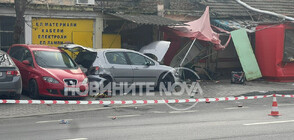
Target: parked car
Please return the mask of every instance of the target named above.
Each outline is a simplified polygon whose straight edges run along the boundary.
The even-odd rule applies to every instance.
[[[15,99],[19,99],[21,95],[22,91],[22,81],[20,73],[18,68],[14,63],[8,54],[0,50],[0,95],[3,96],[11,97]]]
[[[92,49],[84,47],[80,45],[72,44],[64,44],[58,47],[64,50],[68,50],[72,52],[79,52],[75,59],[76,63],[87,69],[86,70],[86,74],[89,76],[95,75],[101,77],[105,79],[109,82],[115,82],[119,83],[121,82],[128,83],[153,82],[156,87],[160,84],[157,83],[162,82],[166,83],[169,82],[176,82],[176,77],[174,72],[174,68],[165,65],[161,65],[156,61],[145,55],[136,51],[124,49]]]
[[[88,79],[85,74],[81,71],[80,67],[75,63],[67,53],[55,47],[37,45],[15,44],[10,47],[8,51],[13,60],[20,70],[22,77],[23,89],[29,92],[29,96],[33,98],[37,98],[40,96],[65,97],[83,97],[88,96],[86,92],[88,87]],[[77,94],[82,93],[84,94]]]

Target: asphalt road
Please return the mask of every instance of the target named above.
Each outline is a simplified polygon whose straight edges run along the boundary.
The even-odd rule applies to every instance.
[[[50,115],[16,118],[4,119],[0,119],[0,139],[28,139],[33,140],[46,139],[50,140],[71,139],[83,140],[90,139],[109,139],[113,140],[120,139],[162,139],[217,139],[273,139],[293,139],[294,135],[294,111],[293,113],[294,103],[293,99],[287,98],[278,98],[279,112],[283,115],[279,117],[274,117],[268,116],[271,110],[272,98],[265,99],[212,103],[200,103],[191,109],[183,111],[177,111],[172,109],[166,105],[152,105],[140,106],[118,107],[106,107],[102,109],[91,111]],[[192,104],[177,104],[176,108],[186,108]],[[61,120],[67,120],[68,124],[60,124]]]

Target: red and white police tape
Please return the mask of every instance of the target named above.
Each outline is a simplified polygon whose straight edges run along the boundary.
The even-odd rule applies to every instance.
[[[276,94],[277,97],[281,97],[290,98],[294,98],[294,95],[286,95]]]
[[[159,100],[129,100],[113,101],[115,100],[107,101],[95,101],[97,100],[92,101],[74,100],[10,100],[0,99],[0,104],[98,104],[102,105],[119,104],[155,104],[174,103],[186,103],[205,102],[210,102],[229,101],[243,100],[258,99],[272,97],[274,94],[270,95],[250,96],[230,97],[210,98],[189,99],[177,99],[163,100],[165,99]],[[289,97],[293,98],[294,96],[294,95],[282,95],[276,94],[276,96],[283,97]]]

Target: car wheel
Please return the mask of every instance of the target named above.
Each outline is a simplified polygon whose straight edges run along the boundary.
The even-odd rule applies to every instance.
[[[162,83],[165,87],[167,90],[170,82],[171,84],[169,85],[171,85],[175,82],[174,77],[170,74],[166,73],[164,74],[163,74],[159,77],[157,86],[156,90],[157,89],[158,91],[161,84]]]
[[[103,83],[103,85],[104,87],[108,85],[110,82],[110,87],[111,85],[110,89],[112,92],[112,78],[108,76],[102,78],[106,79],[105,80]]]
[[[39,96],[39,91],[37,83],[35,80],[31,80],[29,83],[29,96],[34,99],[37,99]]]
[[[21,94],[18,94],[15,92],[13,93],[9,96],[10,99],[19,100],[21,96]]]
[[[22,94],[15,94],[13,98],[13,99],[18,100],[20,99],[21,95]]]

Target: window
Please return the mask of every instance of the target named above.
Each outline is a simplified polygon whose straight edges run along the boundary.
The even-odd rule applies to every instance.
[[[25,60],[28,60],[30,62],[30,66],[33,66],[33,60],[31,52],[27,49],[23,47],[15,46],[17,47],[12,47],[10,51],[10,56],[16,59],[21,62]]]
[[[28,49],[24,48],[24,54],[22,60],[22,61],[27,60],[30,62],[30,66],[33,66],[33,59],[31,53]]]
[[[286,29],[285,32],[284,50],[284,54],[283,61],[286,62],[294,62],[294,29]]]
[[[147,63],[151,65],[154,65],[154,62],[147,58],[139,54],[135,53],[128,52],[127,55],[128,56],[130,60],[132,65],[146,65]]]
[[[150,53],[145,53],[147,54],[143,54],[151,58],[156,61],[158,61],[158,59],[155,55]]]
[[[73,61],[67,54],[68,53],[56,51],[33,51],[35,58],[38,65],[44,68],[56,68],[71,69],[75,68],[76,69],[77,67],[75,63]]]
[[[107,52],[106,55],[106,57],[109,63],[114,64],[119,64],[126,65],[128,64],[123,52]]]
[[[155,63],[151,60],[145,57],[145,58],[148,64],[149,63],[151,65],[155,65]]]
[[[12,57],[18,60],[18,61],[22,61],[22,59],[24,55],[24,48],[22,47],[15,46],[17,47],[12,47],[9,53],[11,57]]]
[[[14,66],[14,65],[12,61],[6,53],[0,51],[0,67],[9,67]]]
[[[13,43],[13,33],[15,22],[16,17],[15,19],[15,17],[1,16],[0,17],[0,48],[4,50],[7,50]]]

